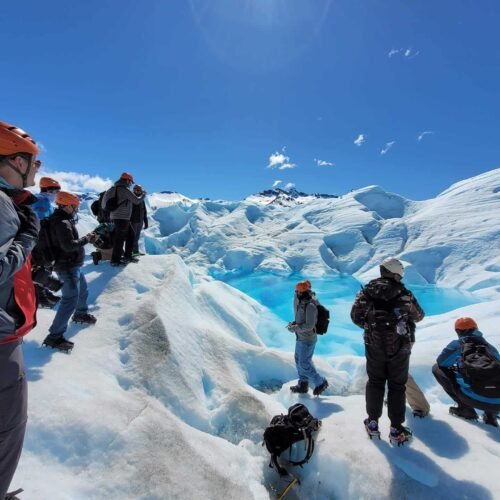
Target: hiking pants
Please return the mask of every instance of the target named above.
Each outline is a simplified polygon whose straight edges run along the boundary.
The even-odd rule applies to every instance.
[[[408,379],[406,385],[406,398],[408,403],[413,410],[417,410],[425,414],[428,414],[430,410],[430,406],[423,393],[411,375],[412,374],[408,374]]]
[[[313,343],[297,340],[295,350],[295,360],[299,378],[299,381],[304,382],[311,382],[316,387],[322,384],[325,379],[317,372],[312,359],[314,352],[316,341],[312,342]]]
[[[433,374],[438,382],[449,396],[460,406],[469,408],[480,409],[486,412],[496,413],[500,411],[500,404],[490,404],[476,400],[464,394],[460,389],[460,387],[456,380],[455,371],[441,368],[436,362],[432,369]]]
[[[399,428],[405,420],[406,401],[405,388],[408,378],[410,350],[405,348],[400,349],[398,353],[391,357],[387,357],[384,351],[371,345],[365,345],[365,353],[367,361],[366,368],[367,368],[368,380],[366,387],[366,408],[368,416],[371,420],[378,420],[382,414],[386,381],[388,386],[388,413],[392,428],[393,427]]]
[[[21,342],[13,342],[6,344],[0,344],[0,499],[4,498],[16,470],[22,450],[27,420],[27,383],[24,371],[24,363]]]
[[[59,338],[63,336],[67,329],[70,318],[74,312],[81,313],[86,313],[88,309],[87,301],[88,297],[88,291],[86,279],[82,272],[80,267],[75,267],[62,271],[56,271],[59,278],[63,283],[61,300],[58,305],[58,309],[51,326],[49,329],[50,337],[55,338]]]
[[[139,242],[141,234],[141,233],[144,223],[143,221],[139,222],[132,223],[132,227],[134,231],[134,240],[132,248],[132,253],[139,253]]]
[[[111,262],[118,262],[122,259],[123,246],[125,242],[125,245],[124,259],[129,259],[132,255],[132,249],[134,242],[135,235],[130,220],[114,219],[111,221],[115,224],[114,243]]]

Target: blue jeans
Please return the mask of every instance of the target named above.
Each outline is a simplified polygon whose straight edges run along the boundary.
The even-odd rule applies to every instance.
[[[320,385],[325,381],[324,377],[320,376],[317,371],[312,360],[316,343],[316,342],[309,343],[304,341],[297,340],[295,350],[295,360],[300,381],[313,383],[315,387]]]
[[[58,306],[57,312],[52,324],[49,329],[50,337],[55,338],[59,338],[63,336],[67,329],[68,323],[71,316],[75,311],[78,313],[86,313],[88,309],[87,301],[88,293],[87,283],[85,277],[82,273],[80,267],[76,267],[62,271],[56,271],[59,278],[63,282],[62,293],[62,298]]]

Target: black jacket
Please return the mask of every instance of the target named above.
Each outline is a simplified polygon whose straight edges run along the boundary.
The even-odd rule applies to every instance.
[[[51,242],[55,250],[55,270],[67,270],[73,267],[82,266],[85,256],[84,245],[88,243],[87,237],[79,238],[75,219],[61,209],[56,209],[50,217],[50,226]]]
[[[132,223],[138,223],[143,222],[144,226],[144,228],[148,229],[148,224],[147,211],[144,200],[140,204],[136,205],[133,206],[131,220]]]
[[[401,346],[415,342],[415,323],[421,321],[424,317],[424,312],[411,292],[401,282],[388,278],[382,277],[370,281],[357,295],[351,311],[351,319],[358,326],[364,329],[364,336],[365,344],[373,345],[385,351],[390,357],[398,352]],[[400,321],[400,329],[404,328],[407,332],[403,335],[397,331]]]

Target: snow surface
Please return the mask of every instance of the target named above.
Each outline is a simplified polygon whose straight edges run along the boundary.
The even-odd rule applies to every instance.
[[[473,315],[490,342],[499,346],[500,272],[498,228],[500,169],[452,186],[435,199],[416,203],[373,186],[335,199],[316,199],[286,207],[239,202],[169,199],[169,193],[148,198],[155,221],[145,235],[145,248],[157,254],[171,252],[175,255],[149,255],[123,269],[85,264],[92,308],[99,322],[88,328],[71,325],[67,335],[77,343],[71,356],[40,347],[55,312],[41,310],[37,328],[26,338],[25,351],[30,393],[28,430],[23,455],[12,486],[25,488],[25,499],[267,499],[275,473],[268,468],[269,455],[261,445],[262,433],[272,416],[299,400],[324,422],[313,458],[303,469],[295,470],[303,485],[290,498],[315,499],[443,498],[500,499],[500,430],[448,416],[449,398],[434,381],[430,369],[437,355],[453,336],[453,323],[457,316]],[[364,358],[353,354],[321,356],[315,362],[332,386],[322,398],[292,396],[288,388],[296,376],[293,354],[281,347],[291,340],[287,331],[273,344],[257,335],[257,324],[270,313],[264,306],[230,286],[211,277],[265,271],[287,274],[293,271],[315,275],[342,272],[367,280],[385,255],[398,255],[410,264],[409,281],[462,287],[472,291],[482,301],[442,315],[428,316],[419,326],[410,369],[431,403],[431,417],[421,421],[407,417],[416,437],[410,447],[392,448],[387,441],[388,420],[381,418],[382,441],[369,442],[360,421],[364,418]],[[90,199],[83,204],[79,227],[83,235],[96,225],[86,211]]]

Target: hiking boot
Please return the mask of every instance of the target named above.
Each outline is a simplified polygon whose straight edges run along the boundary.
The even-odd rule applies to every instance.
[[[327,380],[325,378],[321,385],[315,387],[313,391],[314,396],[318,396],[322,393],[327,389],[329,385]]]
[[[112,261],[110,262],[111,266],[116,267],[122,266],[126,266],[127,264],[127,262],[123,260],[119,260],[121,261]]]
[[[412,412],[414,417],[421,418],[425,418],[427,415],[428,417],[429,412],[418,409],[413,409]]]
[[[406,442],[411,441],[412,437],[412,433],[408,427],[402,426],[396,427],[391,427],[389,437],[391,444],[401,446]]]
[[[102,256],[101,252],[95,251],[96,252],[92,252],[91,255],[94,265],[98,265],[100,260],[102,260]]]
[[[299,380],[297,385],[293,386],[290,387],[291,392],[296,393],[302,394],[308,392],[308,382]]]
[[[474,408],[465,406],[458,406],[456,407],[450,407],[449,409],[449,413],[454,416],[460,417],[469,420],[477,420],[478,416]]]
[[[95,324],[97,320],[96,317],[91,314],[84,312],[86,313],[75,313],[72,318],[72,322],[77,323],[91,324]]]
[[[488,412],[484,412],[483,417],[483,422],[486,424],[491,425],[495,427],[499,426],[496,413]]]
[[[124,262],[127,263],[138,263],[139,261],[139,259],[137,257],[131,256],[130,257],[124,258]]]
[[[380,433],[378,423],[378,422],[379,421],[368,418],[367,417],[364,421],[365,428],[371,440],[374,437],[378,437],[379,440],[380,438]]]
[[[62,336],[60,337],[51,337],[49,334],[45,339],[41,345],[53,348],[63,351],[67,352],[71,351],[74,346],[74,343],[68,340]]]
[[[146,254],[142,252],[133,252],[132,255],[132,257],[138,257],[143,256]]]

